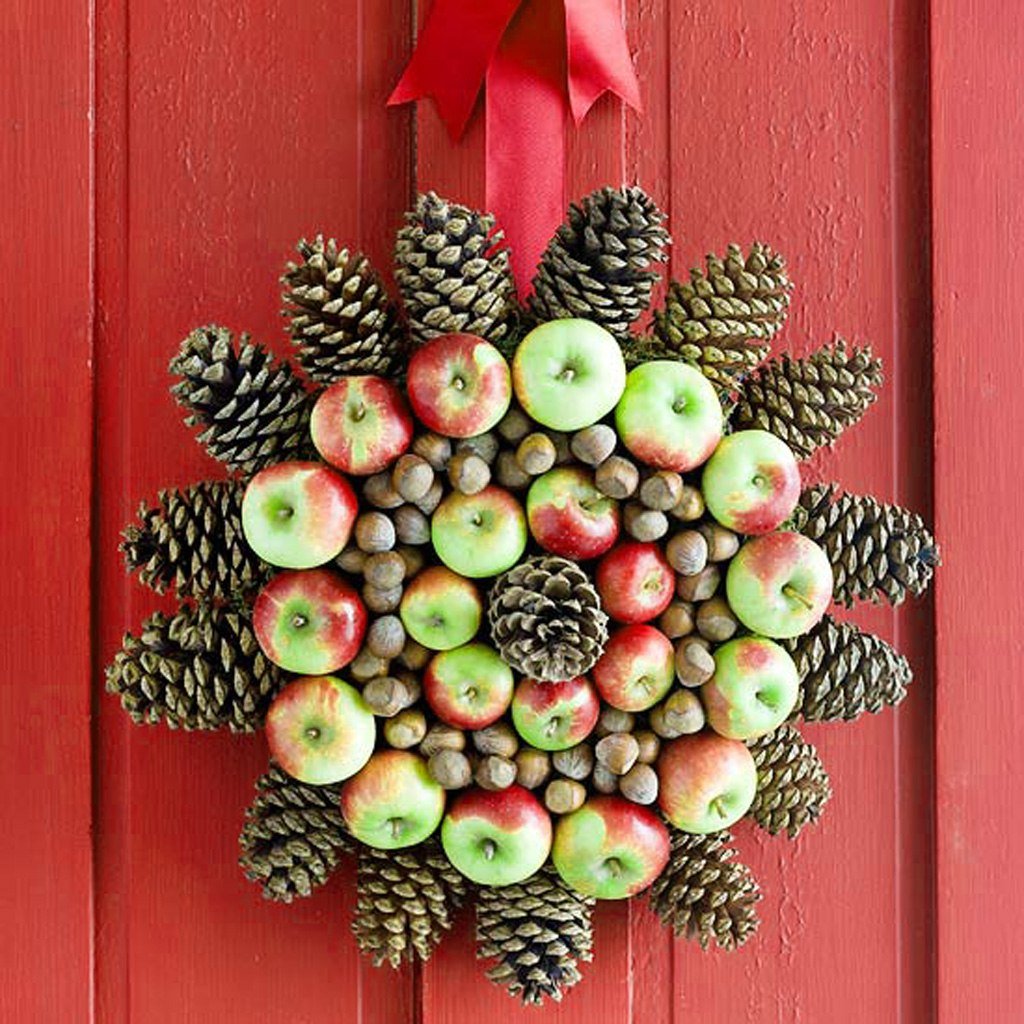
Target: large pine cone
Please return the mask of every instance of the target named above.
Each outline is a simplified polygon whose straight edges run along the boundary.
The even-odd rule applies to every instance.
[[[129,571],[138,571],[142,583],[162,594],[173,584],[179,597],[206,599],[229,599],[248,593],[261,586],[269,574],[267,568],[245,541],[241,521],[241,504],[244,487],[236,481],[199,483],[182,490],[160,491],[157,507],[141,506],[137,521],[123,530],[121,548]]]
[[[468,882],[450,863],[436,841],[429,840],[421,845],[401,850],[380,850],[360,845],[357,884],[358,905],[352,926],[359,948],[378,966],[385,962],[396,968],[416,956],[426,961],[445,933],[451,928],[456,912],[465,899],[468,891]]]
[[[671,927],[676,935],[696,939],[704,949],[712,941],[722,948],[731,949],[742,945],[757,930],[758,922],[755,908],[762,895],[748,867],[735,859],[735,851],[728,844],[732,838],[728,832],[694,835],[672,830],[670,859],[665,869],[650,889],[650,900],[653,908],[663,923]]]
[[[127,633],[122,647],[106,670],[106,690],[119,696],[124,708],[137,724],[166,723],[170,728],[211,729],[226,727],[238,732],[252,732],[261,726],[271,700],[284,681],[281,672],[262,654],[248,618],[233,608],[201,605],[183,607],[171,619],[159,612],[147,619],[138,638]]]
[[[672,281],[668,291],[664,309],[655,313],[655,335],[664,350],[696,365],[721,390],[728,392],[735,390],[744,376],[767,356],[772,340],[784,324],[789,306],[791,285],[783,258],[768,246],[755,242],[746,257],[738,245],[730,244],[724,260],[712,254],[706,257],[706,270],[691,269],[689,282]]]
[[[886,707],[898,705],[904,698],[912,678],[912,671],[908,660],[879,637],[863,632],[854,625],[825,616],[819,624],[802,636],[781,642],[792,655],[801,679],[800,693],[794,713],[808,721],[854,720],[865,712],[877,713]]]
[[[530,678],[543,681],[558,681],[574,678],[589,671],[600,657],[608,637],[607,616],[601,607],[597,592],[584,570],[574,562],[555,556],[540,556],[529,559],[500,576],[491,590],[488,613],[494,642],[505,661],[516,671]]]
[[[307,430],[310,410],[307,394],[288,363],[274,360],[262,346],[250,342],[244,334],[237,345],[228,329],[212,326],[194,330],[184,341],[169,367],[171,374],[182,379],[170,389],[177,402],[188,410],[186,425],[203,427],[198,439],[213,457],[225,463],[232,470],[248,475],[274,463],[302,457],[312,451]]]
[[[600,324],[624,342],[629,336],[631,326],[648,307],[657,274],[649,269],[653,263],[665,261],[669,235],[663,225],[665,216],[641,188],[634,186],[618,189],[602,188],[570,207],[566,218],[542,255],[529,304],[533,318],[543,321],[572,317],[588,319]]]
[[[419,196],[415,211],[406,215],[407,223],[398,233],[395,252],[395,271],[414,342],[423,342],[443,333],[468,332],[497,344],[505,339],[514,323],[516,307],[514,281],[511,274],[509,254],[493,216],[444,200],[432,192]]]
[[[344,375],[361,374],[389,375],[399,367],[402,358],[404,333],[398,321],[398,311],[388,296],[384,283],[365,255],[338,247],[336,241],[318,236],[312,243],[304,239],[296,245],[303,262],[298,264],[289,262],[283,277],[285,314],[289,318],[292,338],[299,349],[299,361],[313,380],[327,385]]]
[[[896,607],[909,595],[919,597],[925,592],[940,561],[939,552],[933,537],[918,514],[897,505],[884,504],[869,496],[844,493],[834,485],[821,485],[804,489],[794,520],[800,531],[821,545],[832,563],[835,601],[849,608],[858,600],[886,600]]]
[[[873,356],[869,347],[847,349],[845,342],[840,338],[805,358],[794,359],[786,355],[765,363],[744,381],[731,420],[734,429],[761,429],[769,431],[785,441],[799,458],[806,458],[819,448],[834,443],[845,429],[859,421],[875,400],[883,378],[881,361]]]
[[[785,831],[793,839],[804,826],[816,822],[832,793],[828,776],[815,749],[792,725],[784,724],[774,732],[751,743],[750,747],[758,772],[758,789],[749,813],[760,826],[773,835]]]
[[[566,887],[552,867],[548,866],[518,885],[479,889],[477,903],[477,954],[479,959],[496,959],[497,963],[486,971],[488,978],[527,1004],[541,1004],[546,997],[559,1002],[566,991],[581,980],[579,962],[591,960],[593,940],[591,916],[594,901],[575,893]]]
[[[350,846],[339,807],[340,785],[308,785],[295,780],[274,763],[256,783],[257,796],[246,812],[246,819],[239,840],[242,851],[240,863],[248,879],[261,884],[265,898],[287,903],[298,897],[308,897],[316,887],[325,883],[338,865],[340,856]]]

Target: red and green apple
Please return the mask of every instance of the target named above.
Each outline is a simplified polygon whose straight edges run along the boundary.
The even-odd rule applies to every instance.
[[[567,749],[583,741],[594,729],[600,713],[600,701],[597,693],[589,681],[583,676],[569,680],[550,682],[522,679],[516,687],[512,703],[512,718],[516,730],[525,741],[540,750],[553,751]]]
[[[480,578],[497,575],[515,565],[525,549],[528,537],[526,520],[522,507],[513,495],[502,488],[492,485],[473,495],[454,493],[447,496],[434,512],[431,522],[431,539],[438,557],[453,571],[467,577]]]
[[[514,680],[512,671],[495,650],[481,643],[471,643],[436,654],[429,662],[423,676],[424,697],[433,711],[443,722],[456,728],[473,730],[482,729],[498,720],[508,708],[513,696]]]
[[[623,711],[636,712],[648,709],[662,699],[672,686],[675,676],[675,652],[672,642],[656,628],[645,624],[632,624],[620,628],[611,635],[600,658],[591,670],[593,681],[602,699],[611,706]]]
[[[650,542],[629,541],[618,545],[603,556],[596,569],[595,582],[604,609],[612,618],[624,623],[644,622],[659,616],[672,601],[675,585],[675,574],[658,545]]]
[[[550,552],[571,559],[584,560],[599,557],[612,547],[619,535],[620,517],[617,503],[604,495],[596,488],[592,471],[579,466],[564,466],[553,469],[537,478],[530,487],[527,497],[527,518],[531,533],[540,546]]]

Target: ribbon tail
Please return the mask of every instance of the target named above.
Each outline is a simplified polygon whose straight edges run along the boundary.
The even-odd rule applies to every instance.
[[[642,109],[639,85],[622,22],[620,0],[564,0],[568,62],[568,87],[570,106],[575,123],[579,125],[595,102],[605,91],[611,91],[638,112]]]
[[[461,136],[472,112],[489,66],[507,28],[523,0],[435,0],[411,59],[388,101],[388,105],[395,105],[427,97],[432,97],[453,140]]]

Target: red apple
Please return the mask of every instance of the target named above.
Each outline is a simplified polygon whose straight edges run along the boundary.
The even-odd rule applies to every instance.
[[[704,834],[730,827],[746,814],[755,796],[757,785],[757,773],[752,754],[742,741],[721,737],[712,731],[681,737],[663,745],[656,766],[659,778],[659,804],[667,819],[678,828],[689,833]]]
[[[512,388],[510,368],[497,348],[481,338],[470,334],[454,333],[436,337],[416,350],[409,362],[407,373],[407,390],[414,413],[429,429],[450,437],[467,438],[483,433],[495,426],[505,414],[511,402]]]
[[[516,688],[512,704],[513,725],[525,741],[538,749],[552,751],[567,749],[581,742],[588,736],[595,726],[600,713],[600,702],[596,692],[585,676],[558,682],[545,682],[524,678]]]
[[[642,623],[622,627],[611,635],[600,658],[592,670],[593,681],[604,701],[618,709],[631,712],[646,710],[661,700],[672,686],[675,675],[675,652],[672,642],[656,628]]]
[[[348,664],[360,649],[367,627],[367,612],[356,590],[331,570],[324,569],[283,572],[274,577],[257,596],[253,608],[253,627],[261,649],[271,661],[288,671],[309,675],[325,675]]]
[[[514,686],[513,672],[492,648],[480,643],[470,643],[435,655],[428,665],[423,677],[424,697],[431,708],[442,721],[457,728],[474,730],[484,728],[499,719],[511,703]]]
[[[344,472],[360,476],[376,473],[387,467],[408,448],[412,438],[413,424],[406,402],[395,385],[380,377],[368,375],[345,377],[324,390],[317,400],[311,416],[310,429],[314,446],[326,461]]]
[[[556,468],[538,477],[530,487],[527,498],[527,518],[532,535],[545,550],[567,558],[582,560],[599,557],[612,547],[619,534],[620,517],[617,503],[596,489],[592,471],[576,466],[565,466]]]
[[[644,622],[657,617],[667,608],[673,597],[675,582],[673,571],[657,544],[631,541],[619,545],[604,555],[597,567],[595,581],[605,611],[613,618],[624,623]]]

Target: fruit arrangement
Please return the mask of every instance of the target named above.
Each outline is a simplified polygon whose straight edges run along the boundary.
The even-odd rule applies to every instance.
[[[241,832],[242,868],[275,901],[311,895],[349,852],[358,857],[357,943],[377,963],[429,956],[463,902],[476,902],[479,949],[492,979],[531,1004],[563,996],[590,957],[592,901],[648,893],[657,914],[679,934],[731,949],[756,929],[757,884],[732,851],[728,829],[744,818],[791,837],[819,816],[832,790],[820,760],[795,723],[853,718],[900,702],[911,678],[908,663],[885,643],[827,614],[831,603],[922,594],[939,559],[934,542],[917,515],[827,486],[802,487],[800,462],[864,415],[882,378],[872,353],[837,341],[804,359],[764,360],[790,305],[790,284],[782,258],[763,245],[735,248],[671,287],[648,335],[636,332],[668,241],[659,211],[639,188],[601,189],[573,208],[543,257],[526,309],[516,304],[503,241],[491,218],[427,194],[408,217],[395,249],[401,309],[365,257],[320,239],[304,243],[283,277],[287,318],[309,386],[261,347],[216,326],[193,331],[171,363],[173,393],[231,479],[163,493],[123,534],[127,565],[159,593],[173,587],[183,604],[175,616],[154,615],[112,660],[106,680],[136,722],[265,732],[271,758]]]

